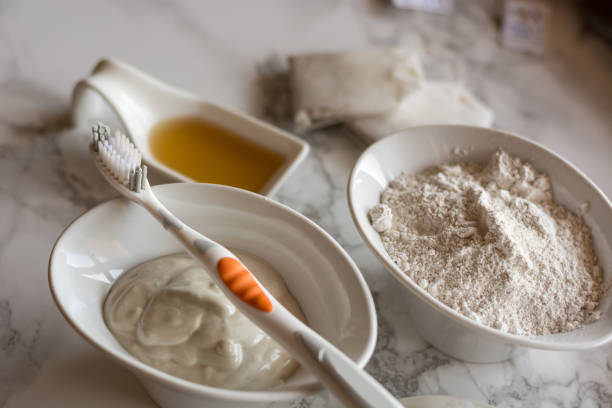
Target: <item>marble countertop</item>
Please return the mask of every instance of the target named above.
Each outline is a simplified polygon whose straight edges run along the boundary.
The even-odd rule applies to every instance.
[[[83,341],[62,318],[51,299],[47,282],[47,261],[55,239],[72,219],[97,203],[115,195],[89,166],[78,130],[70,129],[68,118],[71,88],[103,56],[115,56],[175,85],[214,101],[264,117],[270,113],[262,80],[289,54],[312,51],[361,49],[373,46],[403,45],[433,50],[462,63],[465,83],[496,112],[495,126],[531,137],[570,160],[594,180],[607,195],[612,198],[612,53],[597,39],[581,33],[577,18],[562,5],[555,12],[551,50],[542,56],[528,56],[498,46],[496,15],[501,1],[457,1],[457,11],[450,17],[396,10],[379,1],[298,0],[202,2],[94,1],[21,2],[9,0],[0,2],[0,407],[154,407],[135,377]],[[401,289],[361,241],[350,218],[344,192],[350,169],[365,146],[339,127],[305,135],[313,150],[305,162],[274,197],[309,217],[330,232],[355,259],[372,290],[379,316],[379,343],[366,369],[398,397],[426,394],[452,394],[502,407],[609,407],[612,403],[612,346],[576,353],[531,351],[511,361],[487,365],[459,363],[435,350],[417,336],[408,324]],[[338,407],[325,393],[291,405],[295,407]]]

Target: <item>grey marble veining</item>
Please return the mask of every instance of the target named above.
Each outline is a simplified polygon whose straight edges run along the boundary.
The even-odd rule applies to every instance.
[[[69,129],[68,114],[72,85],[89,71],[99,57],[112,54],[168,82],[219,103],[242,109],[287,127],[285,104],[269,105],[271,94],[287,101],[282,82],[261,81],[268,74],[282,70],[283,58],[291,53],[366,48],[372,46],[409,46],[430,57],[431,74],[457,75],[496,112],[496,127],[523,134],[544,144],[574,162],[611,197],[612,117],[612,53],[596,39],[581,34],[576,17],[563,5],[555,13],[554,40],[548,53],[537,57],[500,49],[496,37],[499,0],[457,1],[458,11],[449,17],[394,10],[382,1],[334,1],[202,2],[135,1],[30,3],[6,0],[0,2],[0,407],[59,407],[154,406],[133,376],[87,344],[63,321],[50,296],[46,276],[48,257],[57,236],[79,213],[117,194],[101,179],[86,153],[83,131]],[[375,298],[379,321],[378,344],[367,369],[398,397],[422,394],[453,394],[503,407],[612,407],[612,346],[576,353],[531,351],[505,363],[480,365],[458,362],[431,348],[410,329],[402,290],[363,244],[350,218],[345,191],[349,171],[365,145],[338,126],[305,135],[313,150],[305,162],[274,197],[311,218],[338,240],[359,266]],[[338,407],[325,393],[289,405],[293,407]]]

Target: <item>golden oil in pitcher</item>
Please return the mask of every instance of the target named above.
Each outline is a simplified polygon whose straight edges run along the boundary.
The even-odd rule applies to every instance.
[[[152,155],[161,163],[195,181],[234,186],[255,192],[259,192],[274,175],[283,163],[283,157],[279,154],[245,139],[240,136],[213,123],[197,117],[179,117],[163,121],[154,126],[150,134],[149,141]]]

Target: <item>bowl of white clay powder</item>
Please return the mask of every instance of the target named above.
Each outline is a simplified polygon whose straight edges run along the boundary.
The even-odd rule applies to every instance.
[[[365,242],[386,267],[406,288],[406,308],[415,329],[436,348],[456,358],[474,362],[492,362],[508,359],[525,347],[553,350],[579,350],[600,346],[612,340],[612,318],[610,288],[612,280],[612,205],[602,192],[581,172],[565,160],[544,147],[519,136],[483,128],[444,125],[411,128],[383,139],[366,149],[354,166],[348,185],[348,200],[353,219]]]

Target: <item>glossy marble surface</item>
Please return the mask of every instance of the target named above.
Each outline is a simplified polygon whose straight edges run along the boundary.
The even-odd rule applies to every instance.
[[[55,239],[71,220],[93,205],[115,195],[97,174],[85,154],[82,131],[67,127],[71,87],[103,56],[115,56],[171,83],[217,102],[282,123],[283,105],[270,106],[271,94],[283,97],[282,83],[267,80],[288,54],[311,51],[361,49],[373,46],[403,45],[436,55],[437,61],[450,61],[474,93],[493,108],[496,114],[495,126],[531,137],[566,157],[593,179],[610,198],[612,193],[612,52],[595,38],[582,34],[576,16],[560,5],[553,20],[554,37],[549,53],[535,57],[500,48],[496,36],[499,1],[457,1],[457,11],[450,17],[398,11],[380,2],[319,0],[305,1],[150,2],[92,1],[24,2],[0,0],[0,407],[150,407],[155,406],[133,376],[84,342],[62,319],[49,294],[46,275],[47,260]],[[379,336],[376,353],[366,368],[398,397],[425,394],[454,394],[501,407],[609,407],[612,400],[612,346],[576,353],[532,351],[509,362],[488,365],[468,364],[452,360],[424,343],[407,323],[402,290],[362,243],[350,219],[344,192],[349,172],[364,145],[339,127],[305,135],[313,150],[306,161],[274,197],[308,216],[332,234],[355,259],[373,292],[379,315]],[[293,407],[339,407],[324,394],[289,405]],[[448,67],[439,62],[433,68]]]

